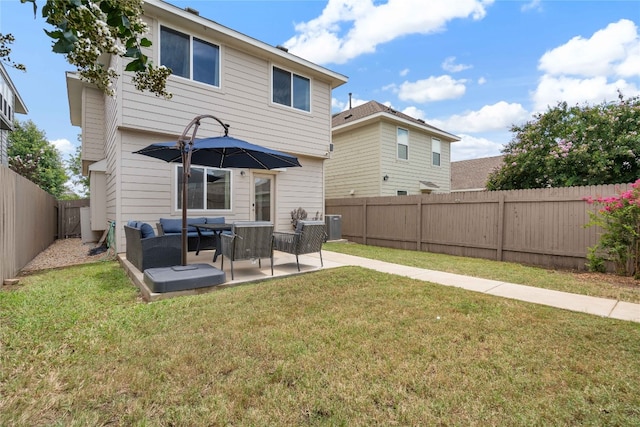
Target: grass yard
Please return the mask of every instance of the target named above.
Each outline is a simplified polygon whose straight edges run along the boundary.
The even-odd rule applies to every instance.
[[[0,292],[0,426],[169,425],[247,425],[251,426],[312,425],[370,426],[375,425],[599,425],[636,426],[640,424],[640,324],[613,320],[479,294],[353,267],[324,270],[310,274],[229,288],[202,295],[143,304],[117,262],[105,262],[42,272],[22,278],[21,285]]]
[[[631,278],[608,274],[554,270],[506,262],[500,262],[477,258],[461,257],[441,254],[386,248],[349,243],[327,243],[322,247],[327,250],[404,265],[501,281],[579,294],[606,298],[635,303],[640,303],[640,281]]]

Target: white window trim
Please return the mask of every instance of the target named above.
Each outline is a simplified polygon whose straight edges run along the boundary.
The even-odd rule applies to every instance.
[[[270,83],[269,101],[271,105],[289,110],[306,114],[311,114],[313,110],[313,80],[311,77],[295,72],[288,68],[278,65],[271,63],[270,70]],[[309,111],[304,110],[296,108],[291,105],[286,105],[274,102],[273,99],[273,78],[274,68],[278,68],[284,71],[290,72],[292,76],[295,75],[309,80]],[[291,92],[293,95],[293,77],[291,80]],[[293,104],[293,98],[292,101]]]
[[[396,156],[397,160],[406,161],[410,160],[409,159],[409,146],[410,134],[409,129],[404,128],[400,126],[396,127]],[[404,144],[400,144],[399,140],[398,139],[398,135],[400,130],[402,130],[406,131],[407,139],[406,143],[407,151],[407,157],[406,159],[399,157],[398,152],[398,146],[401,145],[406,145]]]
[[[436,167],[442,167],[442,142],[440,139],[432,137],[431,140],[431,166]],[[438,165],[434,164],[433,154],[438,152],[439,156],[439,163]],[[434,141],[437,141],[439,146],[439,151],[435,151],[434,148]]]
[[[161,50],[161,39],[162,27],[181,33],[189,37],[190,49],[189,62],[189,69],[190,77],[184,77],[172,74],[171,73],[170,77],[184,80],[196,84],[203,85],[209,88],[221,89],[223,84],[223,74],[222,70],[223,58],[223,47],[221,43],[195,35],[190,32],[174,26],[162,23],[158,23],[157,30],[157,39],[155,44],[157,48],[158,65],[162,65]],[[193,41],[194,37],[218,47],[218,75],[218,86],[193,79]]]
[[[195,164],[191,167],[214,169],[229,172],[230,178],[230,188],[229,209],[196,209],[190,208],[186,211],[190,217],[193,214],[201,214],[203,215],[215,213],[223,213],[228,214],[233,212],[234,200],[234,174],[233,169],[223,168],[217,168]],[[178,205],[178,185],[179,169],[183,165],[176,163],[173,168],[172,187],[172,205],[174,214],[181,214],[182,212]]]

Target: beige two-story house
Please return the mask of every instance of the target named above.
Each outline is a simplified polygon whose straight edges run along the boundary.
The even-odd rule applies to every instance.
[[[375,101],[369,102],[334,115],[332,121],[332,136],[333,142],[331,159],[326,162],[326,198],[391,196],[400,195],[412,195],[424,193],[448,193],[450,189],[450,144],[461,139],[457,136],[431,126],[421,119],[416,119]]]
[[[8,167],[8,140],[9,134],[14,128],[13,124],[15,117],[15,113],[26,114],[28,111],[24,103],[2,63],[0,61],[0,165]]]
[[[207,19],[191,8],[184,10],[159,0],[149,0],[144,3],[144,19],[150,30],[146,36],[154,44],[145,52],[154,63],[168,66],[174,73],[168,78],[167,89],[174,95],[169,100],[135,90],[130,73],[123,73],[126,64],[117,55],[107,59],[105,63],[122,74],[114,86],[116,96],[110,97],[83,82],[73,72],[67,75],[71,123],[82,128],[82,167],[91,179],[91,226],[93,230],[105,229],[108,222],[115,221],[117,252],[124,251],[123,224],[130,220],[139,220],[154,224],[162,217],[180,218],[179,185],[181,166],[133,153],[152,143],[176,140],[191,120],[198,115],[211,114],[230,126],[229,136],[295,155],[303,167],[271,170],[214,169],[196,165],[192,166],[192,177],[202,177],[202,185],[190,185],[189,217],[224,216],[228,223],[237,220],[264,220],[273,222],[276,229],[290,230],[291,211],[299,207],[307,211],[324,213],[324,162],[329,156],[331,137],[331,90],[347,82],[347,77],[290,54],[282,48],[269,45]],[[203,120],[197,134],[199,138],[223,135],[223,128],[214,120]]]

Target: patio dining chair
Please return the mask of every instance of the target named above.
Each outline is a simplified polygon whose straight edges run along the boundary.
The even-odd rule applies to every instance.
[[[275,232],[273,238],[273,246],[274,250],[296,255],[296,261],[299,272],[300,266],[298,256],[304,254],[319,252],[321,264],[323,267],[322,252],[321,253],[322,244],[326,241],[327,235],[325,229],[325,223],[322,221],[298,221],[297,227],[295,232]]]
[[[231,278],[234,279],[234,261],[243,260],[253,260],[257,259],[259,267],[261,268],[261,258],[269,258],[271,263],[271,273],[273,276],[273,251],[272,246],[273,224],[268,222],[252,221],[234,223],[231,234],[223,234],[220,236],[221,240],[221,248],[222,254],[221,269],[223,269],[224,259],[227,258],[231,264]]]

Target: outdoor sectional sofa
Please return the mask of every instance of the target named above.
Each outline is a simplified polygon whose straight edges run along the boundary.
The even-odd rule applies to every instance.
[[[176,235],[156,236],[152,226],[146,223],[137,221],[130,221],[124,226],[126,241],[126,257],[139,271],[143,271],[149,268],[166,267],[180,265],[181,261],[181,239],[180,235]]]
[[[196,251],[198,248],[198,230],[190,224],[225,224],[225,217],[191,217],[187,219],[188,251]],[[168,235],[176,235],[181,236],[182,226],[182,218],[160,218],[159,222],[156,224],[159,236]],[[214,232],[210,230],[201,230],[202,237],[200,243],[200,250],[216,249],[216,237]]]

